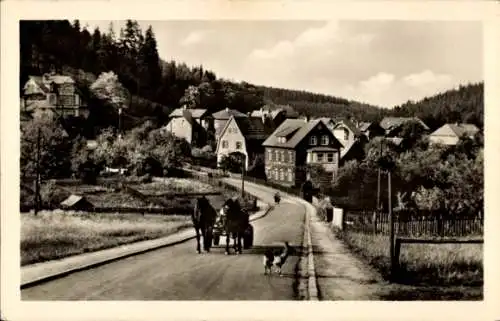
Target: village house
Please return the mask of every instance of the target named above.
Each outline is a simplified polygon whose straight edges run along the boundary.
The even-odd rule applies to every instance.
[[[333,128],[333,133],[337,139],[342,145],[341,152],[347,150],[356,140],[361,134],[359,130],[355,124],[351,120],[345,119],[337,121]]]
[[[378,123],[374,122],[360,122],[358,126],[358,130],[359,130],[361,134],[365,135],[368,140],[372,139],[374,137],[380,136],[384,135],[385,131],[384,130]]]
[[[287,119],[295,119],[299,118],[299,114],[289,105],[265,105],[259,109],[251,112],[250,117],[268,117],[273,122],[274,126],[278,126]]]
[[[384,134],[387,136],[396,136],[397,132],[400,130],[403,125],[411,121],[415,121],[421,124],[421,125],[425,131],[429,131],[429,128],[422,120],[417,117],[384,117],[380,123],[380,127],[384,130]]]
[[[287,119],[267,138],[263,144],[265,148],[265,170],[268,181],[287,186],[299,186],[307,179],[309,171],[309,165],[316,164],[322,166],[325,171],[331,175],[327,180],[333,180],[337,173],[340,155],[341,144],[335,137],[331,130],[320,120],[307,121],[302,119]]]
[[[446,124],[439,128],[428,136],[431,143],[436,144],[451,145],[455,145],[459,142],[460,138],[465,135],[471,139],[480,131],[474,124],[460,123],[456,123],[452,124]]]
[[[218,143],[220,136],[220,135],[226,124],[229,120],[231,117],[240,118],[247,118],[249,117],[245,114],[237,110],[226,108],[212,114],[213,122],[214,122],[215,138]]]
[[[201,147],[205,146],[209,137],[209,132],[213,126],[212,120],[206,109],[187,109],[185,106],[174,110],[169,116],[170,120],[164,128],[167,131],[180,138],[184,138],[190,145]]]
[[[68,76],[47,73],[42,76],[30,76],[23,88],[23,95],[21,101],[21,111],[27,113],[41,113],[48,114],[52,116],[73,116],[77,117],[81,116],[87,118],[89,113],[87,106],[82,100],[81,94],[78,90],[73,79]]]
[[[266,127],[261,118],[255,117],[236,117],[232,116],[227,122],[220,134],[216,149],[217,160],[218,164],[222,161],[223,157],[235,153],[242,153],[245,157],[245,169],[248,169],[250,165],[254,162],[257,157],[263,157],[264,151],[262,144],[272,131],[273,128]]]

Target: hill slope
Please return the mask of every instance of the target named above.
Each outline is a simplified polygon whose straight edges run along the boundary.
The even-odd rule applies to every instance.
[[[398,116],[416,116],[420,118],[434,130],[446,123],[463,122],[476,124],[478,127],[483,128],[484,120],[484,86],[482,82],[478,83],[470,84],[425,98],[417,102],[408,102],[400,106],[396,106],[391,115]]]

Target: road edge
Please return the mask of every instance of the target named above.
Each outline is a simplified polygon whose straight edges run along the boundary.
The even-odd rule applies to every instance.
[[[20,290],[25,289],[60,278],[64,277],[71,274],[93,268],[97,267],[130,257],[147,253],[152,251],[186,242],[195,238],[197,236],[193,235],[194,236],[187,237],[177,240],[132,252],[107,258],[98,261],[57,272],[49,273],[47,275],[31,280],[20,283]],[[266,216],[275,206],[268,204],[267,208],[261,214],[254,214],[254,217],[249,218],[251,223]],[[187,231],[190,228],[186,228]],[[176,233],[183,232],[180,231]]]

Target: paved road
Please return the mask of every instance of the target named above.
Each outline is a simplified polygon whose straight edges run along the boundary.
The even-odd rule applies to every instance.
[[[298,262],[298,254],[291,257],[283,270],[283,277],[263,275],[262,255],[266,248],[277,245],[284,240],[290,241],[293,246],[298,246],[302,243],[305,208],[301,205],[290,203],[285,201],[263,218],[253,222],[255,233],[254,248],[247,250],[241,255],[224,255],[224,248],[218,247],[208,254],[196,254],[194,240],[171,247],[132,257],[85,271],[79,272],[51,282],[23,290],[21,294],[22,300],[292,300],[296,299],[295,288],[295,268]],[[265,195],[268,201],[272,196]],[[247,190],[253,189],[248,185]]]

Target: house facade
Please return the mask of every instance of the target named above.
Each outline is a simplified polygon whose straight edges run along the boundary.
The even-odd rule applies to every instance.
[[[245,157],[245,169],[247,170],[256,158],[260,156],[263,157],[264,151],[263,143],[270,133],[271,129],[265,127],[265,125],[261,118],[255,117],[236,117],[232,116],[227,122],[220,134],[216,149],[217,159],[218,165],[224,157],[233,153],[242,153]]]
[[[360,134],[360,132],[356,125],[349,120],[344,119],[338,121],[335,125],[333,129],[333,133],[337,139],[342,145],[341,151],[347,148],[354,143],[356,139]]]
[[[212,125],[211,118],[205,109],[188,109],[184,107],[174,110],[170,115],[170,120],[164,128],[167,131],[180,138],[184,138],[188,143],[194,146],[202,147],[207,143],[208,137],[208,133]]]
[[[23,88],[23,96],[21,102],[21,110],[25,112],[36,113],[40,113],[63,116],[88,117],[89,112],[86,104],[82,101],[81,96],[72,77],[54,74],[45,74],[42,76],[30,76]]]
[[[465,135],[470,138],[473,138],[475,134],[479,132],[479,129],[475,125],[471,124],[459,124],[457,123],[453,124],[446,124],[439,128],[428,136],[431,143],[436,144],[441,144],[451,146],[456,145],[459,141],[461,136]]]
[[[243,113],[233,109],[226,108],[214,113],[211,115],[213,120],[215,136],[216,141],[218,142],[222,131],[231,117],[240,118],[248,118],[248,116],[247,115]]]
[[[325,171],[330,175],[325,179],[333,180],[337,173],[340,156],[340,150],[341,144],[335,137],[330,129],[320,120],[307,121],[300,119],[287,119],[269,136],[263,144],[265,148],[265,167],[267,180],[285,186],[299,186],[307,179],[310,165],[317,165],[322,166]]]

